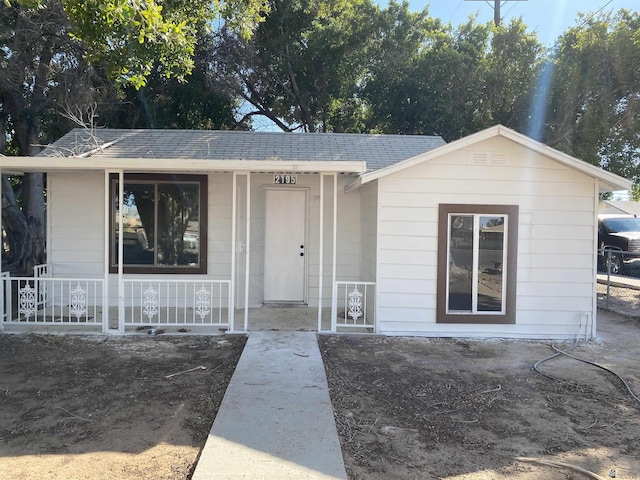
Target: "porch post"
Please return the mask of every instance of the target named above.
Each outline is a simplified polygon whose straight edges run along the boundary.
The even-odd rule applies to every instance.
[[[247,171],[246,178],[246,224],[245,259],[245,297],[244,304],[245,302],[244,323],[244,331],[248,331],[249,311],[249,297],[250,275],[250,210],[251,201],[250,188],[251,184],[250,181],[251,173]]]
[[[4,330],[5,316],[5,309],[4,294],[6,285],[5,284],[4,278],[1,274],[2,274],[2,253],[4,249],[1,241],[2,239],[0,235],[0,332]],[[1,177],[2,173],[0,168],[0,231],[2,231],[2,184]]]
[[[229,290],[230,299],[229,304],[229,331],[235,331],[234,316],[235,318],[235,287],[236,265],[236,216],[237,204],[236,206],[237,198],[237,173],[234,171],[232,175],[232,225],[231,232],[232,230],[231,245],[231,282]]]
[[[118,220],[119,231],[118,242],[118,329],[119,333],[124,333],[125,329],[125,295],[123,279],[123,240],[124,236],[123,227],[123,215],[124,201],[123,197],[124,185],[124,170],[118,170],[118,205],[119,209]]]
[[[337,311],[337,287],[336,282],[337,278],[337,197],[337,171],[333,175],[333,241],[332,276],[332,295],[331,318],[331,331],[335,332],[337,328],[336,329],[337,317],[336,319]]]
[[[47,194],[45,197],[46,230],[45,232],[46,264],[48,265],[47,270],[49,275],[53,276],[52,267],[50,264],[51,253],[49,247],[51,243],[51,228],[52,222],[51,220],[50,195],[51,190],[50,187],[49,175],[46,175],[46,182],[45,186]]]
[[[317,328],[318,332],[322,331],[322,314],[323,292],[323,273],[324,251],[323,236],[324,238],[324,176],[323,172],[320,172],[320,186],[319,184],[320,191],[319,234],[319,258],[318,299],[318,324]]]
[[[109,329],[109,274],[110,264],[109,260],[110,240],[110,206],[111,202],[110,197],[110,172],[105,169],[104,176],[104,247],[104,268],[103,277],[102,300],[102,332],[107,333]]]

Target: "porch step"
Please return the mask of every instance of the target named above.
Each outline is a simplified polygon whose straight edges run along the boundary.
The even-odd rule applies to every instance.
[[[257,331],[251,333],[226,393],[193,475],[192,480],[228,479],[347,479],[339,442],[324,369],[315,332],[277,332]]]

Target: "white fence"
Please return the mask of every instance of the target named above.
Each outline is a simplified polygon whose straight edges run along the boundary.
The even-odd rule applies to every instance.
[[[0,293],[2,296],[2,317],[0,320],[0,322],[7,322],[10,318],[11,307],[10,309],[12,294],[11,296],[10,284],[7,280],[10,276],[10,272],[2,272],[0,275],[0,282],[2,282],[2,286],[0,289]]]
[[[128,279],[124,281],[125,293],[125,326],[141,326],[146,325],[161,326],[211,326],[228,327],[231,309],[230,280],[154,280]]]
[[[1,278],[4,285],[4,313],[3,320],[6,324],[17,323],[21,324],[30,323],[53,325],[73,324],[94,325],[102,325],[102,303],[103,279],[70,278],[26,277],[13,277],[3,274]]]
[[[49,265],[40,265],[34,268],[34,277],[11,277],[7,271],[1,274],[0,304],[4,305],[3,314],[0,318],[0,329],[5,325],[77,325],[101,327],[103,331],[113,330],[117,324],[121,332],[126,328],[147,326],[176,327],[182,332],[190,327],[208,327],[229,328],[232,309],[231,280],[149,279],[123,279],[124,299],[118,304],[116,291],[110,288],[109,296],[111,300],[108,306],[102,303],[106,296],[104,278],[54,278]],[[331,320],[332,330],[343,329],[363,329],[375,332],[375,282],[337,281],[334,285],[334,315]]]
[[[375,329],[375,282],[343,281],[337,281],[335,285],[335,293],[338,304],[338,309],[342,309],[342,313],[337,313],[337,318],[332,319],[332,324],[338,328],[358,328]]]

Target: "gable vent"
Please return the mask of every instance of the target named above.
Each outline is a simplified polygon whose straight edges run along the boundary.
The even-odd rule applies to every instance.
[[[471,164],[481,166],[503,166],[508,164],[507,158],[506,154],[501,153],[485,152],[473,152],[471,156]]]
[[[472,156],[472,164],[477,165],[489,165],[489,154],[485,153],[474,152]]]
[[[493,165],[502,166],[507,164],[507,159],[505,154],[495,153],[494,152],[491,156],[491,164]]]

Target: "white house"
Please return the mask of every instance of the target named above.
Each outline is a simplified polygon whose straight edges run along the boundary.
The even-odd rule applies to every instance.
[[[263,133],[219,131],[123,130],[73,130],[36,157],[1,157],[1,172],[43,171],[47,173],[48,261],[32,279],[5,276],[3,328],[33,324],[97,329],[118,334],[142,325],[159,325],[171,328],[242,331],[253,328],[252,317],[267,306],[296,307],[317,316],[318,331],[347,331],[352,328],[392,335],[567,339],[577,335],[596,336],[596,259],[598,193],[631,188],[629,181],[555,150],[504,127],[499,125],[446,145],[440,137],[384,135]]]

